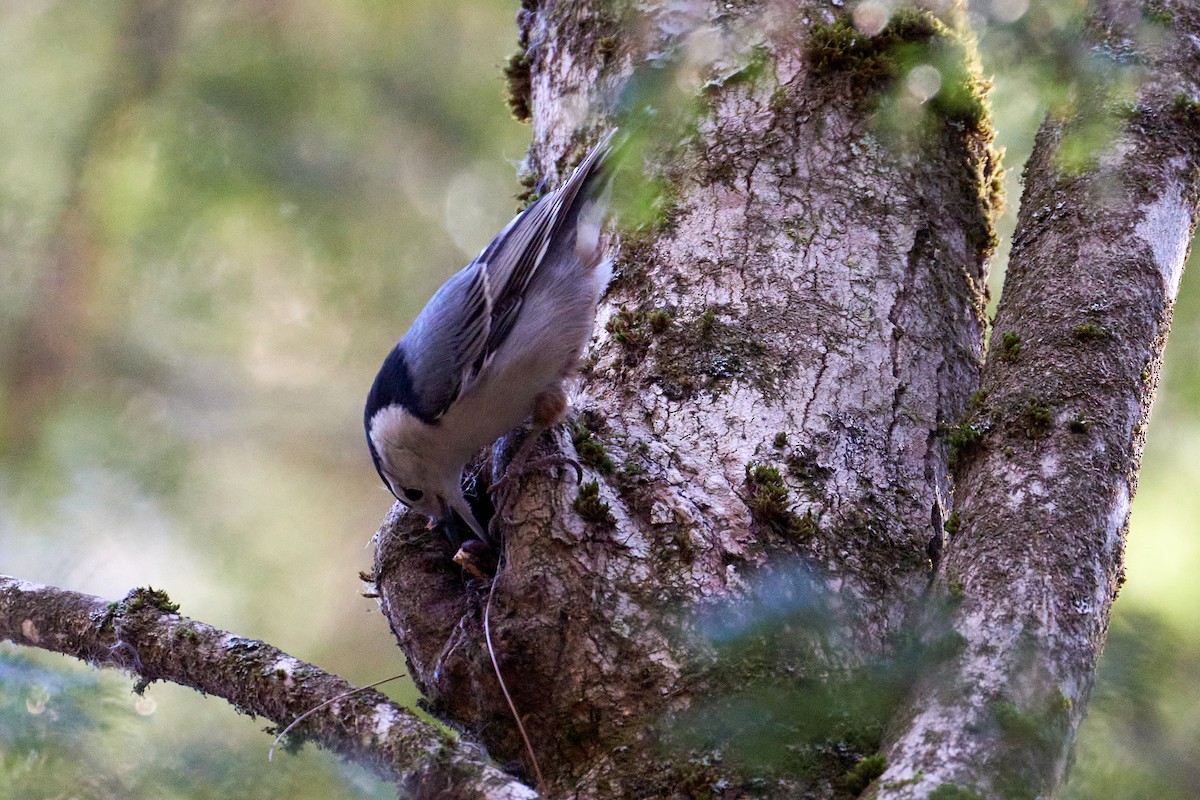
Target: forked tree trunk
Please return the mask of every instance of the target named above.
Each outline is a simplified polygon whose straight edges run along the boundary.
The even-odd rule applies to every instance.
[[[963,452],[954,496],[960,521],[944,557],[939,583],[959,602],[952,622],[963,644],[961,657],[925,679],[911,704],[917,715],[893,746],[881,798],[923,798],[942,784],[977,786],[986,797],[1046,795],[1064,780],[1075,731],[1083,718],[1113,601],[1123,580],[1123,550],[1147,424],[1173,307],[1200,207],[1200,13],[1194,2],[1161,3],[1152,17],[1133,1],[1094,2],[1086,38],[1098,52],[1118,53],[1145,78],[1131,104],[1099,107],[1094,97],[1079,97],[1086,114],[1044,122],[1025,172],[1025,190],[1002,297],[977,404],[957,432]],[[1073,163],[1068,142],[1100,114],[1120,122],[1116,138],[1090,160]]]
[[[1040,136],[1010,284],[997,325],[1022,337],[1018,358],[989,362],[980,399],[986,274],[998,171],[976,65],[960,32],[924,12],[901,11],[874,37],[855,31],[840,4],[629,4],[540,2],[522,10],[517,78],[528,68],[532,171],[554,183],[609,124],[616,89],[651,55],[687,64],[714,50],[696,125],[669,157],[648,165],[669,187],[662,221],[623,237],[614,278],[583,373],[572,424],[557,432],[556,445],[585,464],[585,486],[552,471],[533,472],[497,496],[505,554],[490,610],[491,641],[552,793],[582,797],[849,796],[879,773],[886,753],[888,770],[870,790],[887,797],[924,797],[943,784],[999,792],[997,753],[1044,759],[1016,774],[1034,791],[1053,787],[1084,704],[1113,593],[1144,416],[1195,211],[1195,107],[1174,108],[1172,88],[1155,87],[1110,161],[1082,177],[1062,180],[1051,167],[1057,125]],[[520,740],[492,669],[481,625],[488,589],[451,565],[446,543],[398,512],[381,529],[376,577],[383,607],[433,712],[484,744],[499,762],[525,760]],[[739,749],[766,726],[785,757],[766,763]],[[937,68],[941,91],[922,105],[920,82],[904,85],[918,63]],[[1098,191],[1117,185],[1137,200],[1110,219]],[[813,715],[805,697],[825,698],[856,720]],[[996,749],[1010,730],[1026,731],[1027,741]],[[1194,11],[1179,9],[1178,25],[1193,25]]]

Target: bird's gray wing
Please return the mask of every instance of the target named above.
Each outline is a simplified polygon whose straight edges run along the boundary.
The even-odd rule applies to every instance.
[[[477,362],[473,363],[467,378],[467,383],[483,369],[506,339],[517,319],[527,290],[552,243],[565,232],[565,226],[573,225],[579,205],[590,196],[588,186],[602,171],[614,132],[608,134],[592,148],[563,185],[542,198],[511,222],[481,253],[476,262],[485,267],[495,294],[491,299],[491,317],[488,334]]]
[[[407,396],[394,398],[421,420],[431,425],[444,414],[461,393],[464,380],[474,364],[481,360],[491,323],[491,294],[486,267],[474,262],[446,281],[421,312],[395,350],[395,375],[391,385],[405,388]]]
[[[593,177],[599,173],[613,134],[608,135],[590,151],[567,181],[514,218],[471,264],[450,278],[423,309],[397,348],[408,374],[395,383],[411,386],[410,396],[401,401],[415,416],[431,424],[441,417],[491,360],[515,324],[527,289],[547,251],[567,220],[572,220],[577,202]]]

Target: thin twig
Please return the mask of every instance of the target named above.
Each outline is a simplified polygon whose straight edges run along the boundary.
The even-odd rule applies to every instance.
[[[500,669],[492,642],[490,630],[490,609],[496,585],[501,571],[498,566],[497,573],[490,586],[487,601],[485,606],[484,625],[485,638],[491,662],[502,692],[516,724],[535,774],[536,786],[539,793],[545,794],[545,784],[538,761],[534,753],[531,742],[508,690]]]
[[[404,677],[407,673],[402,673],[344,692],[306,711],[285,727],[275,738],[268,753],[268,762],[273,761],[273,753],[281,741],[294,727],[313,714],[329,705],[361,692]]]

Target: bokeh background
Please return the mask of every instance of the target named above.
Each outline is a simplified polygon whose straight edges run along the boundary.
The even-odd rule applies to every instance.
[[[403,660],[372,600],[361,597],[357,573],[371,565],[370,537],[392,500],[374,474],[362,440],[361,402],[382,357],[439,283],[479,250],[518,208],[516,170],[530,133],[506,109],[501,68],[515,47],[515,1],[233,0],[187,3],[170,0],[23,0],[0,4],[0,572],[117,599],[137,585],[166,589],[187,615],[262,640],[362,684],[402,671]],[[1200,291],[1190,275],[1183,284],[1131,524],[1127,574],[1091,710],[1080,735],[1069,798],[1200,797],[1200,385]],[[0,645],[0,798],[393,797],[394,789],[314,748],[267,762],[266,722],[241,716],[221,701],[159,683],[137,698],[127,678],[7,644]],[[1020,170],[1044,110],[1067,95],[1080,65],[1062,57],[1060,43],[1074,39],[1084,0],[993,0],[973,4],[985,72],[994,76],[994,115],[1006,156],[1009,205],[1001,232],[1010,233],[1020,192]],[[412,685],[402,680],[383,688],[396,699],[414,702]],[[992,293],[998,296],[1006,250],[1002,246]]]

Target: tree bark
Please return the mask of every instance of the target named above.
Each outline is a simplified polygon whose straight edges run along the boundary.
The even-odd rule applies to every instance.
[[[588,464],[584,487],[544,472],[495,497],[504,523],[504,557],[490,618],[497,656],[553,793],[583,797],[662,796],[718,791],[827,796],[844,771],[869,752],[833,737],[808,749],[841,753],[826,772],[770,779],[721,765],[722,736],[674,753],[662,749],[688,710],[748,682],[815,681],[895,655],[933,574],[951,501],[943,423],[959,419],[979,381],[996,162],[978,80],[961,35],[923,12],[903,12],[876,38],[862,36],[832,10],[816,5],[784,10],[695,3],[615,11],[605,4],[541,3],[518,16],[529,72],[533,172],[559,178],[606,122],[605,99],[652,52],[686,63],[701,40],[722,42],[723,59],[702,71],[704,106],[687,141],[652,169],[669,185],[664,219],[654,229],[626,234],[575,405],[577,420],[555,445]],[[478,738],[499,758],[519,758],[522,750],[485,649],[480,619],[485,588],[465,581],[416,522],[396,515],[382,528],[376,565],[381,604],[434,711]],[[773,574],[794,594],[802,583],[830,624],[806,632],[785,664],[717,657],[701,613],[722,601],[748,597]],[[942,58],[944,82],[964,103],[906,107],[903,95],[892,112],[925,114],[920,132],[882,131],[875,123],[883,93],[901,73],[896,50],[917,45]]]
[[[957,605],[949,622],[962,638],[962,655],[922,684],[912,705],[915,717],[889,750],[889,764],[878,798],[924,798],[941,785],[967,786],[987,797],[1049,795],[1065,776],[1075,731],[1085,711],[1113,600],[1123,579],[1123,551],[1144,436],[1171,316],[1200,202],[1200,47],[1200,11],[1191,3],[1163,3],[1171,23],[1159,43],[1137,46],[1145,25],[1139,3],[1111,1],[1096,4],[1087,33],[1095,51],[1123,50],[1126,63],[1138,63],[1146,76],[1114,142],[1079,172],[1062,166],[1065,144],[1096,112],[1046,120],[1025,173],[1025,192],[979,399],[959,430],[963,462],[956,476],[957,534],[948,543],[938,586]]]

